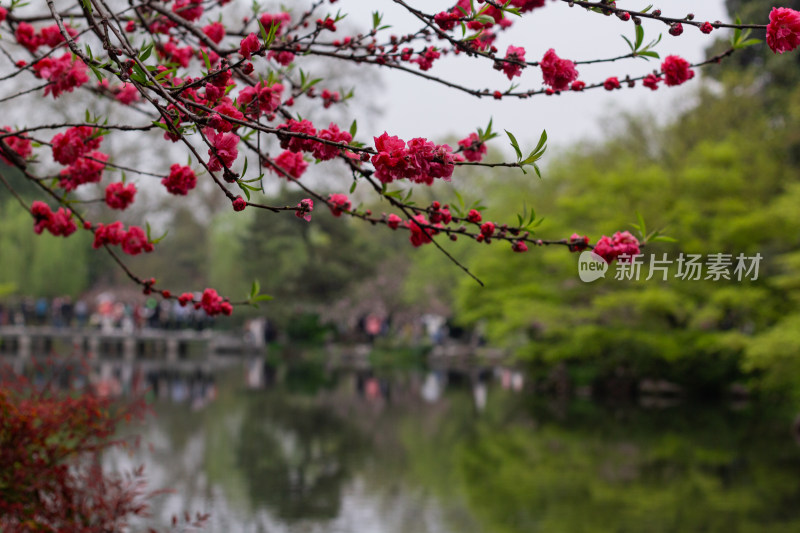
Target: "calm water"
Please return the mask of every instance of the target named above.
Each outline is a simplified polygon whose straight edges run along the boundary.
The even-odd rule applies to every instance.
[[[153,402],[157,415],[136,430],[150,446],[132,458],[117,452],[106,459],[120,469],[143,462],[155,487],[171,487],[175,492],[156,501],[156,520],[164,525],[172,514],[198,510],[212,514],[206,532],[456,533],[577,532],[800,532],[800,449],[790,431],[793,414],[749,405],[680,405],[650,409],[601,407],[588,401],[549,402],[528,392],[517,392],[519,378],[507,373],[485,375],[480,379],[420,371],[378,373],[379,379],[307,365],[279,368],[272,383],[249,389],[246,370],[236,369],[206,389],[201,401],[202,386],[161,382],[160,397]],[[249,385],[260,385],[251,373]]]

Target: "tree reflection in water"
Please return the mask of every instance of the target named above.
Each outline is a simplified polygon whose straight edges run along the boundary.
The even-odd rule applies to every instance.
[[[368,441],[351,425],[323,405],[318,405],[304,397],[292,397],[279,392],[253,395],[248,398],[237,449],[238,462],[247,482],[253,509],[265,505],[280,519],[290,523],[299,520],[331,520],[339,514],[344,484],[349,481],[360,462],[369,452]]]
[[[159,441],[154,454],[144,456],[161,484],[177,489],[163,513],[176,509],[201,509],[212,513],[210,530],[423,533],[626,532],[777,532],[800,531],[800,448],[791,437],[792,413],[754,404],[738,410],[726,405],[679,405],[661,409],[605,407],[585,401],[554,403],[504,387],[502,378],[486,382],[486,408],[476,409],[473,379],[445,380],[435,396],[429,381],[443,376],[416,371],[365,376],[305,369],[292,375],[284,368],[266,390],[244,390],[240,373],[234,381],[220,381],[218,398],[203,410],[192,413],[187,406],[156,403],[157,416],[145,433],[145,439]]]

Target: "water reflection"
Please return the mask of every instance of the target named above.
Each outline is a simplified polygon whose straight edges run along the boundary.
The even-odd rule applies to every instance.
[[[199,411],[192,411],[188,402],[176,403],[172,394],[154,403],[158,416],[143,428],[144,439],[154,444],[153,452],[131,459],[119,453],[108,461],[122,466],[145,460],[156,484],[177,490],[155,509],[160,521],[186,509],[211,512],[210,531],[491,533],[556,532],[800,531],[800,450],[790,436],[791,415],[754,404],[734,411],[726,406],[681,406],[650,410],[598,406],[587,401],[555,402],[524,392],[524,378],[512,369],[403,371],[336,370],[308,361],[298,365],[248,365],[215,382],[216,398]]]

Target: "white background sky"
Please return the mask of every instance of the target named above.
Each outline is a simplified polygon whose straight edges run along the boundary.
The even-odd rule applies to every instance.
[[[437,140],[449,134],[465,134],[485,125],[492,116],[496,131],[507,129],[515,133],[520,141],[535,142],[543,128],[547,130],[552,145],[564,146],[581,139],[592,138],[602,134],[604,118],[620,110],[648,110],[663,119],[688,102],[698,85],[696,79],[678,88],[661,87],[656,93],[641,86],[609,92],[597,89],[581,94],[569,93],[551,97],[542,95],[523,100],[509,98],[499,102],[489,98],[478,99],[403,72],[381,69],[384,86],[380,99],[384,114],[369,121],[372,132],[360,127],[359,137],[385,130],[402,138],[424,136]],[[496,44],[503,53],[508,45],[524,46],[527,60],[539,60],[549,48],[554,48],[560,57],[575,60],[582,60],[621,55],[629,50],[620,35],[634,36],[633,23],[588,12],[578,7],[570,8],[565,2],[555,1],[519,20],[511,30],[501,34]],[[476,88],[507,89],[510,84],[505,75],[492,69],[488,61],[460,56],[438,60],[431,72]],[[675,53],[692,62],[704,59],[704,49],[715,37],[728,36],[727,30],[715,31],[709,37],[693,27],[686,27],[683,36],[673,37],[667,33],[668,27],[661,23],[645,19],[644,25],[646,41],[663,33],[662,41],[656,49],[663,57]],[[341,0],[331,7],[348,14],[348,22],[364,28],[371,28],[371,11],[379,10],[397,34],[418,29],[419,22],[390,0]],[[723,0],[667,0],[656,4],[667,16],[682,17],[692,12],[699,21],[727,20]],[[579,67],[580,78],[588,83],[600,82],[609,76],[641,75],[659,67],[661,61],[636,59],[613,63]],[[527,68],[518,79],[522,89],[542,88],[541,69]],[[410,4],[431,13],[441,11],[455,4],[454,0],[410,0]],[[617,6],[640,10],[649,4],[648,0],[618,0]],[[365,71],[374,75],[376,69],[371,67]]]

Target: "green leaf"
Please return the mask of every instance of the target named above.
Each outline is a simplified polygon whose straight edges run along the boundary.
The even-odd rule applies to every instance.
[[[642,26],[643,25],[636,25],[635,28],[636,35],[635,46],[637,50],[641,45],[642,45],[644,37],[644,30]]]
[[[205,51],[206,50],[200,49],[207,71],[208,72],[210,72],[212,68],[209,56],[208,55]]]
[[[678,242],[678,240],[672,237],[664,236],[656,236],[652,238],[651,237],[650,242],[672,242],[670,243]]]
[[[541,133],[540,139],[536,147],[533,151],[533,153],[538,153],[541,149],[543,154],[544,151],[543,148],[544,146],[547,141],[547,135],[546,130],[543,130],[542,135]]]
[[[630,48],[632,53],[635,53],[636,49],[636,48],[631,42],[628,38],[623,35],[620,36],[626,41],[626,42]]]
[[[97,79],[98,79],[101,83],[104,78],[103,74],[92,64],[88,64],[88,65],[94,74]],[[143,81],[139,83],[145,83],[144,79]],[[130,77],[133,78],[133,76]]]
[[[516,152],[518,161],[522,160],[522,153],[520,149],[517,141],[514,135],[507,130],[504,130],[509,138],[512,146]]]
[[[153,244],[157,244],[163,240],[165,239],[168,234],[168,230],[166,230],[164,234],[157,238],[151,240],[148,236],[148,240]]]
[[[641,214],[637,211],[636,213],[639,224],[639,228],[643,237],[647,235],[646,227],[644,219]]]
[[[755,45],[759,44],[763,41],[759,39],[748,39],[744,41],[739,43],[738,44],[736,48],[739,49],[744,48]]]
[[[357,121],[354,119],[350,126],[349,131],[350,135],[354,138],[356,136],[357,128]]]
[[[250,200],[250,192],[248,186],[238,181],[237,182],[237,186],[242,190],[246,197],[249,202]]]
[[[354,180],[348,192],[352,194],[356,189],[357,185],[357,181]]]
[[[457,190],[454,190],[454,193],[458,201],[460,206],[463,209],[465,207],[465,203],[462,196],[461,195]]]
[[[150,44],[143,48],[140,53],[139,57],[140,61],[144,63],[150,56],[152,52],[154,45],[154,43],[150,43]]]

